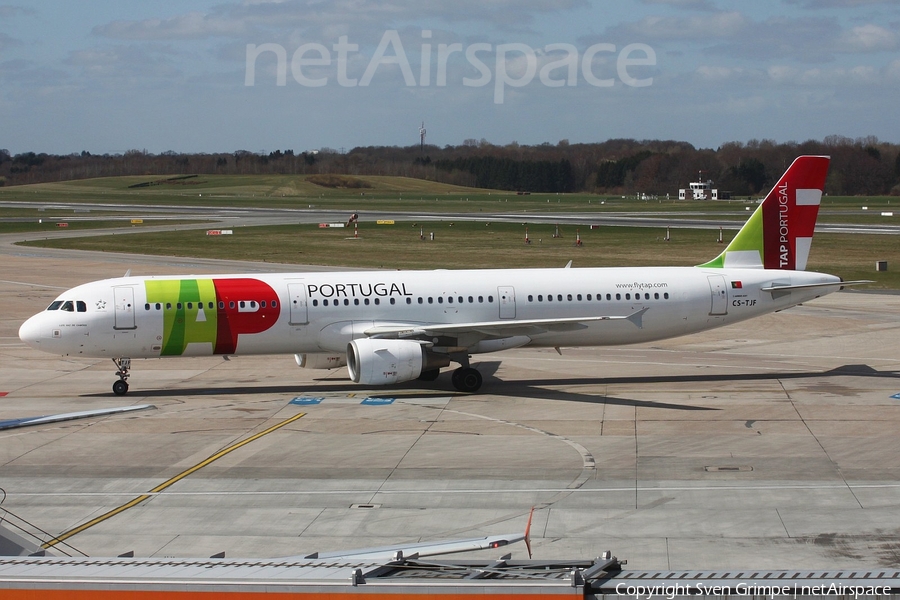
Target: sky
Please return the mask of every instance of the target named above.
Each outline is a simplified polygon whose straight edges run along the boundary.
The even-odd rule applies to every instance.
[[[336,149],[417,144],[423,121],[427,143],[442,146],[484,139],[494,144],[589,143],[614,138],[673,139],[712,149],[726,142],[768,138],[777,142],[802,141],[836,135],[900,142],[900,4],[897,0],[399,0],[93,0],[86,2],[0,0],[0,149],[49,153],[212,152]]]

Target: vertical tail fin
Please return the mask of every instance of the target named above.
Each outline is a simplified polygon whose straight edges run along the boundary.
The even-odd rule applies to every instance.
[[[731,242],[717,258],[700,266],[718,268],[728,267],[797,270],[805,269],[815,226],[819,206],[830,160],[829,156],[799,156],[791,165]]]

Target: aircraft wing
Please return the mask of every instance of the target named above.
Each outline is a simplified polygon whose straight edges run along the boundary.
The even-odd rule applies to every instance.
[[[585,328],[588,323],[606,321],[629,321],[639,328],[642,328],[642,317],[649,308],[644,308],[629,315],[598,316],[519,320],[507,320],[461,323],[400,325],[375,326],[364,331],[367,337],[397,339],[431,337],[443,335],[478,334],[485,337],[507,337],[519,335],[533,335],[550,331],[571,331]]]
[[[402,557],[408,559],[418,557],[424,557],[487,549],[495,549],[524,540],[530,559],[532,554],[531,549],[530,530],[534,513],[533,507],[528,518],[524,533],[501,534],[483,537],[392,545],[372,548],[318,553],[318,552],[300,557],[286,557],[290,558],[319,559],[354,559],[384,561],[398,560]]]
[[[498,548],[524,540],[526,535],[520,533],[515,534],[498,535],[464,539],[402,544],[372,548],[318,553],[308,555],[301,557],[307,559],[348,559],[373,560],[393,560],[398,557],[398,551],[406,558],[434,556],[453,553]]]

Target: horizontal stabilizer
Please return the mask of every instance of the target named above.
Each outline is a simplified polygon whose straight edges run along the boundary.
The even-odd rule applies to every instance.
[[[842,288],[849,286],[869,284],[870,283],[875,283],[871,280],[855,280],[857,281],[841,282],[833,282],[806,284],[788,285],[774,285],[761,288],[761,291],[768,292],[782,292],[796,290],[801,290],[824,287],[832,287],[839,286]]]

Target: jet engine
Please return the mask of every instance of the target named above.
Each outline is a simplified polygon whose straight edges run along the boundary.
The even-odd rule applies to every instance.
[[[347,365],[346,356],[342,354],[326,353],[307,353],[305,354],[295,354],[294,357],[299,367],[310,369],[331,369],[341,367]]]
[[[450,356],[429,353],[424,345],[414,341],[360,338],[349,342],[347,352],[347,363],[350,376],[354,382],[372,385],[385,385],[413,380],[426,371],[434,370],[450,364]]]

